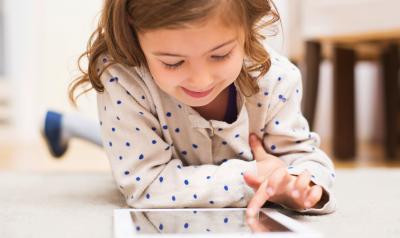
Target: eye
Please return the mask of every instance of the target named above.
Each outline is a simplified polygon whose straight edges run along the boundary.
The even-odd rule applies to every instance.
[[[221,61],[227,59],[228,59],[231,54],[232,51],[228,52],[227,54],[220,56],[216,55],[210,56],[216,61]]]
[[[182,61],[177,62],[179,63],[172,64],[168,64],[163,62],[164,66],[168,69],[175,69],[182,65],[184,63],[183,59]]]

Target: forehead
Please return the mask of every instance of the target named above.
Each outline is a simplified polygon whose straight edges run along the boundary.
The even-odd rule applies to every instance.
[[[241,40],[241,30],[239,26],[226,24],[216,16],[206,21],[190,24],[174,29],[169,29],[165,28],[161,29],[151,30],[139,33],[139,40],[144,51],[151,50],[168,50],[175,53],[180,52],[204,53],[217,45],[232,39]]]

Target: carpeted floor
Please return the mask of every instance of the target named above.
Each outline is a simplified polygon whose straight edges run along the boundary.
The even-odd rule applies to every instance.
[[[116,188],[110,174],[106,173],[52,173],[0,172],[0,237],[8,238],[21,237],[83,237],[112,238],[112,217],[113,209],[125,207],[124,202]],[[335,213],[323,216],[308,216],[286,213],[297,220],[323,233],[325,237],[400,237],[400,189],[398,185],[400,178],[400,169],[354,169],[350,170],[337,170],[336,192],[338,207]]]

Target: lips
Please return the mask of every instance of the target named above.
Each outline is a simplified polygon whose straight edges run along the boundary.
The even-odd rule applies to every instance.
[[[181,87],[185,93],[192,97],[199,98],[200,98],[204,97],[208,95],[213,91],[214,87],[206,91],[196,92],[198,91],[192,91],[187,89],[183,87]]]

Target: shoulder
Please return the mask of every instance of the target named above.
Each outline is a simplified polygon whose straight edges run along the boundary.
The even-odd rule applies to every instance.
[[[97,71],[100,73],[100,80],[104,88],[104,92],[98,93],[98,97],[102,97],[102,93],[113,99],[120,100],[119,98],[123,98],[136,101],[143,106],[151,110],[154,106],[150,96],[153,92],[152,84],[149,85],[151,76],[144,68],[127,66],[119,63],[111,63],[110,56],[104,55],[99,58]]]
[[[297,66],[292,63],[288,58],[277,52],[268,45],[264,47],[270,55],[271,65],[269,71],[262,77],[258,81],[258,83],[262,93],[275,94],[283,95],[288,96],[294,88],[301,84],[301,75],[300,71]]]

